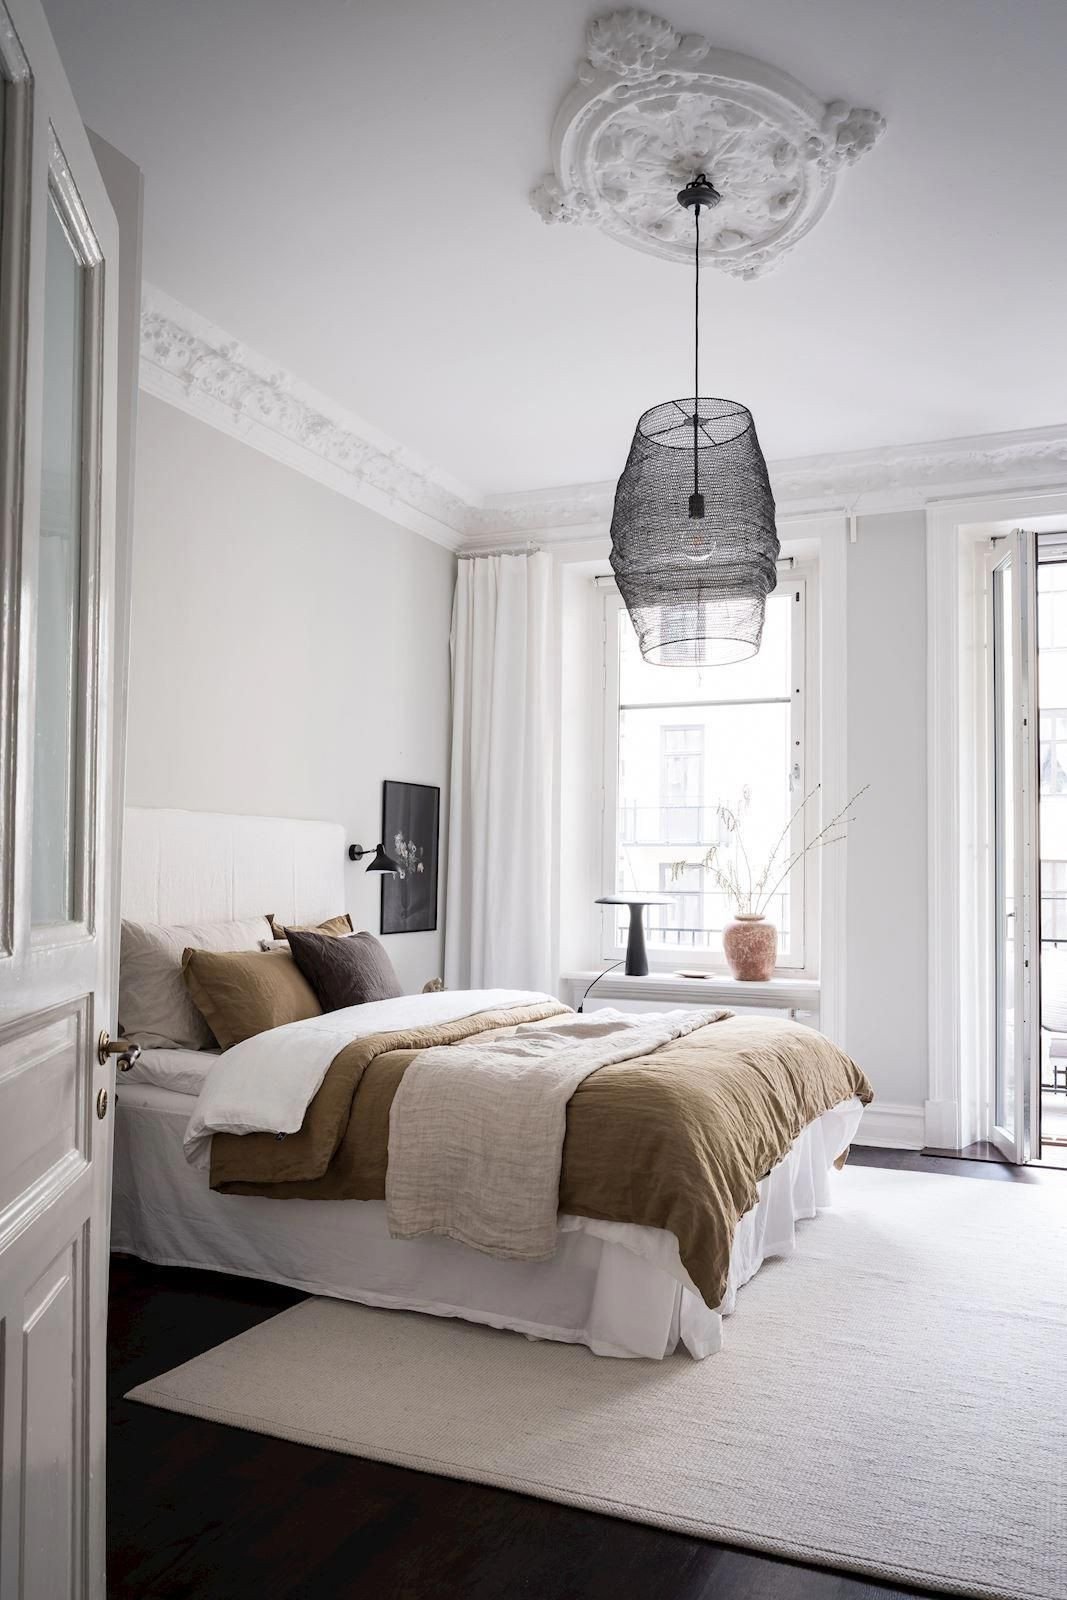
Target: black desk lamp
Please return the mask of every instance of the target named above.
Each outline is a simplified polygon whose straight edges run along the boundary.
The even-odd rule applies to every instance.
[[[595,904],[616,906],[625,905],[630,909],[629,928],[625,965],[625,974],[629,976],[647,976],[648,966],[643,917],[643,908],[647,905],[666,905],[672,903],[670,897],[662,894],[616,894],[597,898]]]

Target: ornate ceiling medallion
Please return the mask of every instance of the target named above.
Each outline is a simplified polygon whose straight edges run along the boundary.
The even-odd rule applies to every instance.
[[[532,204],[546,222],[590,223],[634,248],[680,261],[690,260],[691,235],[674,195],[698,171],[706,172],[723,198],[700,249],[703,262],[745,279],[760,275],[791,249],[827,209],[838,173],[873,147],[885,129],[884,119],[873,110],[853,108],[842,99],[824,103],[791,76],[751,57],[714,49],[699,35],[682,35],[660,18],[631,8],[597,17],[589,26],[578,80],[561,103],[552,133],[553,171],[532,191]]]

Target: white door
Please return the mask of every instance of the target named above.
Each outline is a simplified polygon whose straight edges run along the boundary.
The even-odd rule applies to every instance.
[[[1017,529],[1008,539],[1006,552],[993,568],[992,591],[994,806],[994,862],[996,1009],[994,1090],[991,1120],[993,1141],[1008,1159],[1021,1164],[1039,1152],[1040,1076],[1040,1009],[1037,725],[1036,706],[1036,534]]]
[[[111,780],[111,696],[115,539],[117,226],[38,0],[0,0],[0,61],[2,201],[0,212],[0,1109],[0,1445],[0,1592],[5,1600],[59,1600],[104,1594],[104,1372],[113,1064],[98,1061],[97,1036],[114,1022],[111,866],[118,839]]]

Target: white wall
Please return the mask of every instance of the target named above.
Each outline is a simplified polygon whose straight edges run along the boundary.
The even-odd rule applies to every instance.
[[[445,859],[450,709],[448,640],[455,569],[454,555],[150,396],[142,395],[138,420],[128,741],[127,803],[341,821],[350,840],[373,846],[380,837],[382,780],[390,777],[442,786],[441,861]],[[442,970],[443,880],[437,933],[390,936],[384,941],[406,988],[414,989]],[[353,863],[347,866],[348,907],[357,926],[378,931],[378,879]]]
[[[847,746],[849,794],[867,783],[871,787],[858,804],[847,844],[846,1047],[869,1075],[881,1100],[920,1108],[927,1095],[927,944],[926,623],[925,514],[918,510],[859,517],[857,538],[847,551]]]

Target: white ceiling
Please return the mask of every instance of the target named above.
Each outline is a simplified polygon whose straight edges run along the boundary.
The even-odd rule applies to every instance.
[[[85,121],[142,166],[146,179],[145,278],[482,494],[617,477],[639,412],[688,388],[691,286],[684,268],[617,245],[593,230],[546,227],[528,205],[528,191],[548,167],[550,122],[581,58],[585,25],[609,0],[216,0],[44,0]],[[1063,289],[1067,244],[1061,89],[1067,58],[1067,4],[1049,0],[666,0],[659,9],[677,27],[776,64],[826,100],[838,96],[884,113],[889,129],[875,150],[842,176],[829,214],[773,273],[753,283],[706,275],[703,389],[748,403],[771,459],[1067,422],[1067,324]]]

